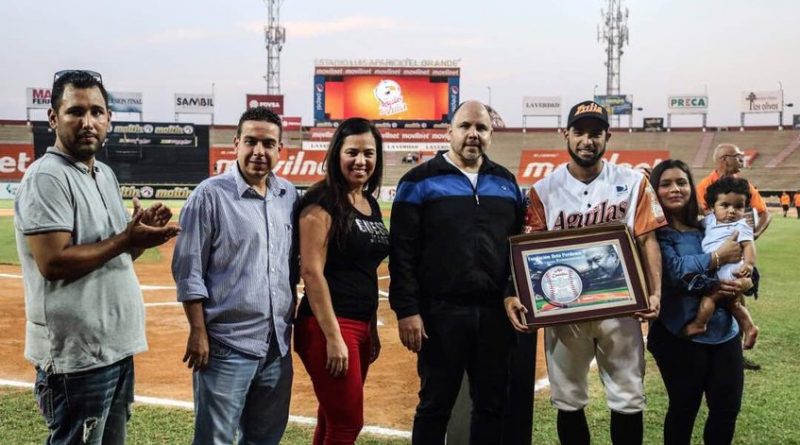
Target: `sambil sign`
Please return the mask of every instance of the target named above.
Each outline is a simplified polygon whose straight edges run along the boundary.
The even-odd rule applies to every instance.
[[[0,143],[0,182],[11,181],[16,181],[20,180],[27,169],[35,159],[34,148],[32,144],[14,144]]]
[[[668,112],[675,114],[700,114],[707,113],[708,105],[708,95],[670,95],[668,98]]]
[[[560,166],[569,162],[570,157],[565,148],[560,150],[523,150],[517,175],[517,180],[520,186],[530,186],[537,182]],[[645,167],[652,168],[663,160],[670,158],[670,152],[666,150],[646,150],[616,151],[608,150],[604,157],[607,162],[636,169]]]
[[[279,159],[273,169],[273,173],[294,183],[301,184],[311,184],[324,178],[324,161],[326,152],[320,151],[307,151],[296,148],[286,148],[281,151]],[[209,175],[213,176],[226,172],[228,168],[235,168],[236,155],[233,147],[214,146],[209,150]]]
[[[175,93],[175,113],[200,114],[212,114],[214,110],[213,96],[209,94],[191,94]]]

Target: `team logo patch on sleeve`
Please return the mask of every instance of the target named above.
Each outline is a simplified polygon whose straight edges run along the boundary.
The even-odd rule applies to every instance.
[[[616,185],[616,192],[618,195],[626,193],[629,189],[628,185],[626,184],[622,185]]]

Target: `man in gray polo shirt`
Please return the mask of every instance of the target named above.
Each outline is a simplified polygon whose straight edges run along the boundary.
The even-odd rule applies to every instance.
[[[132,262],[144,249],[162,244],[180,231],[176,226],[166,226],[172,213],[160,203],[142,211],[136,202],[133,219],[129,217],[122,202],[116,177],[109,167],[94,159],[105,138],[110,120],[106,91],[99,73],[88,71],[69,70],[56,73],[52,93],[52,108],[48,110],[48,119],[56,134],[56,143],[26,171],[16,196],[15,207],[16,241],[24,278],[26,307],[26,334],[25,357],[37,367],[35,396],[50,431],[48,444],[124,444],[130,404],[133,400],[133,355],[147,349],[144,331],[144,309],[142,296]]]

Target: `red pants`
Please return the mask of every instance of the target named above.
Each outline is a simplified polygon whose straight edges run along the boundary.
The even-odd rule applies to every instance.
[[[315,317],[311,316],[298,320],[295,329],[295,349],[302,360],[312,381],[315,393],[319,403],[317,422],[313,441],[314,445],[354,444],[357,437],[363,426],[363,387],[368,370],[371,345],[368,322],[337,317],[343,339],[348,348],[348,369],[345,377],[333,378],[326,369],[327,354],[325,337]]]

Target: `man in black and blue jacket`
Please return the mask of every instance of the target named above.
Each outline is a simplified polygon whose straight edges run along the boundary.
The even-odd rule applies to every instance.
[[[525,212],[524,199],[511,172],[484,155],[491,144],[492,128],[491,119],[485,105],[469,100],[455,110],[448,133],[451,148],[411,170],[400,180],[392,209],[390,260],[391,281],[389,301],[397,316],[401,341],[410,351],[418,353],[418,368],[421,384],[412,435],[413,444],[443,444],[450,413],[459,391],[464,370],[468,374],[473,407],[470,432],[471,442],[476,444],[497,443],[502,436],[504,411],[508,392],[509,359],[515,342],[515,334],[506,317],[503,302],[510,276],[508,237],[521,232]]]

